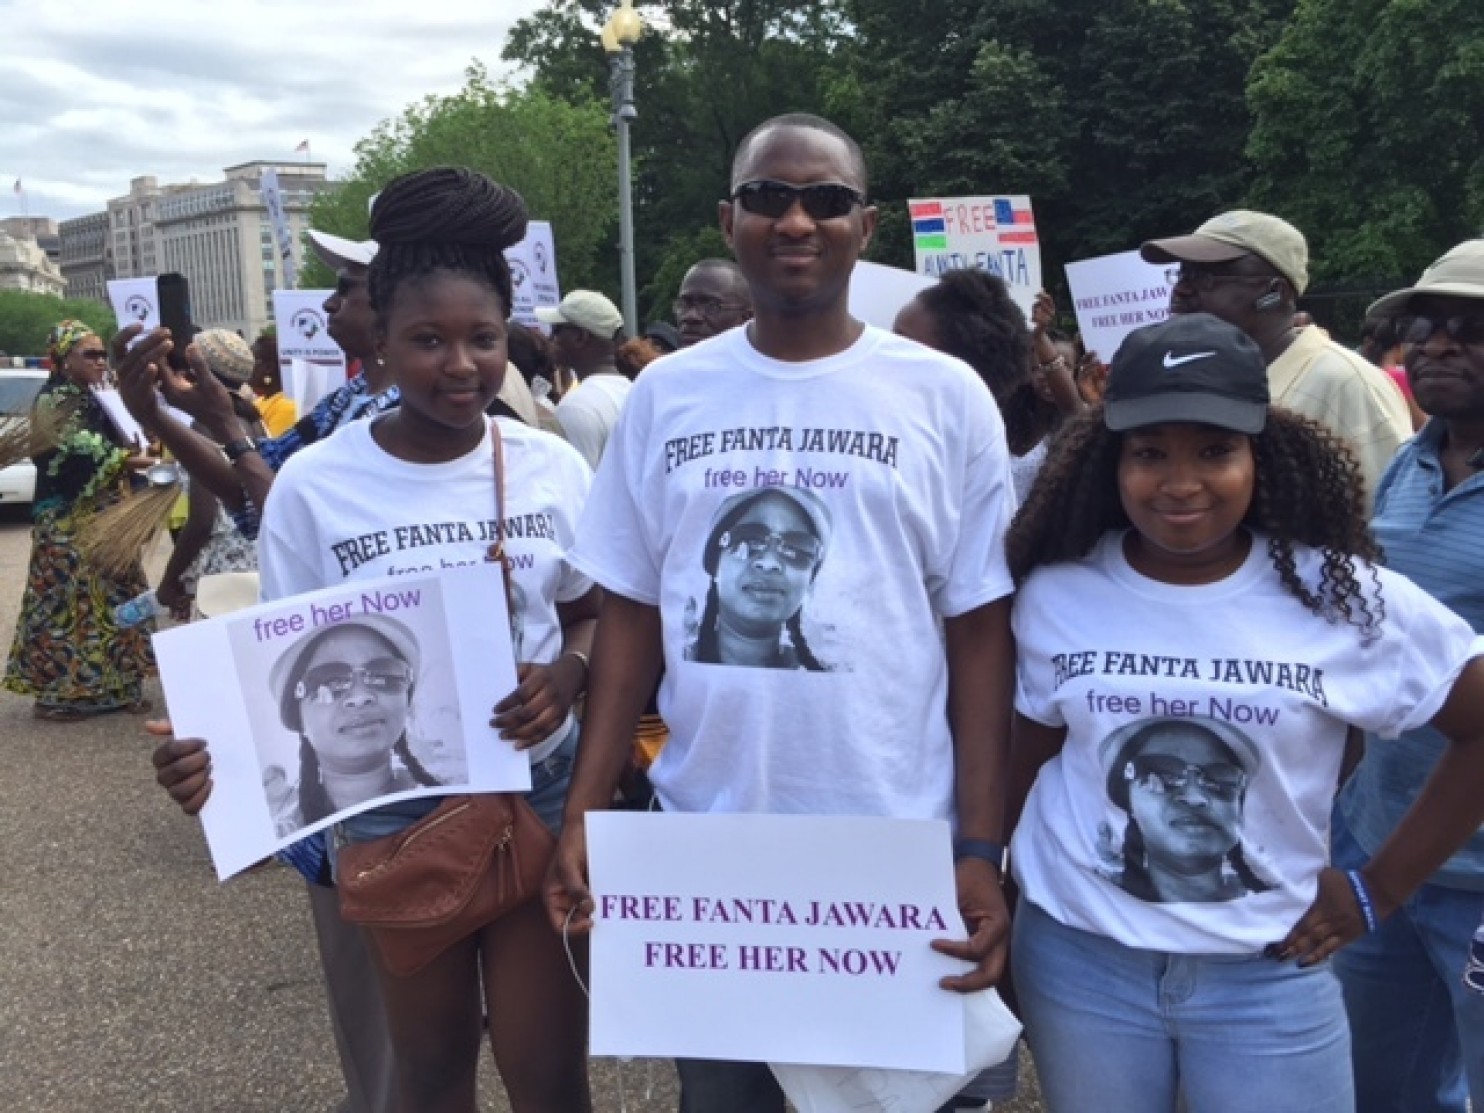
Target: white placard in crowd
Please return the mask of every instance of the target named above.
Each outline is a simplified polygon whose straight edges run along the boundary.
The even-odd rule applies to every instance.
[[[849,307],[852,315],[868,324],[888,330],[892,329],[897,313],[920,292],[936,283],[933,278],[902,269],[869,262],[862,261],[857,263],[852,273],[849,295]]]
[[[526,238],[504,252],[511,269],[513,289],[513,310],[511,316],[528,327],[546,329],[535,320],[534,310],[538,307],[556,307],[561,299],[553,234],[549,221],[529,221]]]
[[[1029,320],[1034,299],[1042,284],[1040,248],[1031,201],[1025,194],[950,198],[915,199],[908,201],[918,272],[936,278],[946,271],[974,267],[1003,278],[1012,296]]]
[[[1095,352],[1104,363],[1109,363],[1124,339],[1135,329],[1166,320],[1171,289],[1166,277],[1166,266],[1144,262],[1137,250],[1071,263],[1066,266],[1068,284],[1083,344],[1088,351]]]
[[[328,321],[323,305],[333,292],[329,290],[274,290],[272,297],[278,347],[281,362],[297,359],[344,365],[344,353],[328,333]]]
[[[107,291],[120,329],[136,324],[141,324],[145,333],[161,326],[158,285],[156,277],[146,278],[116,279],[107,281]]]
[[[263,171],[260,184],[260,193],[272,227],[278,251],[280,271],[280,287],[291,290],[297,285],[297,271],[293,253],[293,240],[288,218],[283,205],[282,193],[276,171],[270,168]]]
[[[591,943],[591,1052],[596,1055],[682,1057],[951,1072],[965,1071],[965,1016],[962,998],[937,986],[941,977],[962,972],[966,964],[931,950],[931,939],[966,937],[956,904],[949,831],[946,822],[840,817],[593,812],[586,817],[591,886],[596,906]]]
[[[281,364],[280,369],[284,393],[294,402],[297,414],[308,415],[320,401],[347,381],[344,365],[314,362],[296,359]]]
[[[169,712],[177,737],[208,740],[214,788],[200,816],[215,869],[223,880],[315,830],[387,801],[467,791],[528,791],[530,761],[488,725],[494,704],[515,688],[516,676],[503,584],[497,564],[490,563],[421,574],[357,581],[171,629],[153,638]],[[345,544],[397,546],[414,542],[393,534],[348,540]],[[308,773],[305,753],[314,755],[321,777]]]
[[[124,443],[131,445],[140,450],[149,442],[143,429],[129,412],[119,392],[111,388],[93,386],[92,392],[110,422]],[[177,415],[181,411],[171,410],[172,416]],[[186,424],[191,423],[188,418]]]

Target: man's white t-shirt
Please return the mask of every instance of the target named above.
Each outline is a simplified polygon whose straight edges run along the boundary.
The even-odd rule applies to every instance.
[[[842,354],[806,363],[779,362],[757,353],[741,327],[653,363],[636,383],[603,459],[569,560],[607,589],[661,610],[666,671],[658,703],[672,736],[649,774],[664,808],[689,812],[755,812],[950,817],[954,759],[947,710],[947,666],[939,619],[958,616],[1011,593],[1002,540],[1014,507],[1002,424],[989,392],[965,364],[871,327]],[[746,665],[728,651],[727,634],[750,635],[763,656]]]
[[[1356,575],[1374,615],[1378,583],[1384,614],[1371,642],[1350,622],[1317,617],[1283,587],[1260,535],[1243,567],[1217,584],[1178,586],[1147,579],[1127,564],[1122,533],[1108,533],[1085,560],[1039,567],[1022,586],[1013,611],[1018,654],[1017,710],[1034,721],[1068,730],[1064,747],[1039,773],[1013,841],[1012,862],[1024,896],[1062,923],[1138,948],[1178,953],[1254,953],[1283,938],[1316,897],[1318,872],[1328,862],[1328,824],[1349,723],[1389,739],[1435,716],[1466,662],[1484,650],[1469,625],[1400,575],[1359,563]],[[1319,582],[1322,555],[1299,547],[1296,573],[1311,587]],[[1176,894],[1164,879],[1183,869],[1191,882]]]
[[[568,393],[556,407],[556,418],[566,439],[579,451],[592,468],[596,469],[634,383],[619,373],[601,373],[589,376]]]
[[[455,460],[434,464],[409,463],[392,456],[375,443],[370,421],[347,426],[326,440],[301,451],[284,464],[271,490],[259,540],[262,600],[271,601],[355,579],[424,572],[485,561],[496,538],[493,446],[488,430],[477,448]],[[562,634],[556,603],[575,600],[590,590],[592,583],[564,561],[592,478],[582,458],[560,438],[499,417],[504,454],[506,552],[512,564],[512,633],[517,661],[549,664],[561,654]],[[571,725],[565,723],[547,742],[530,750],[533,763],[543,760]]]

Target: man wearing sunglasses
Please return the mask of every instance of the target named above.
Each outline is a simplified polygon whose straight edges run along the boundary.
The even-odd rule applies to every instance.
[[[753,316],[751,294],[746,279],[737,264],[728,259],[703,259],[692,266],[683,279],[673,307],[673,312],[683,346],[687,347],[747,322]]]
[[[1308,285],[1308,247],[1297,228],[1271,214],[1237,209],[1209,219],[1192,234],[1145,242],[1140,253],[1147,262],[1169,265],[1171,313],[1209,313],[1244,331],[1260,346],[1266,359],[1272,402],[1319,422],[1346,442],[1360,465],[1368,497],[1372,496],[1386,465],[1412,430],[1405,399],[1380,370],[1331,339],[1318,326],[1296,327],[1296,302]]]
[[[1380,483],[1372,526],[1390,567],[1408,577],[1484,633],[1484,583],[1479,574],[1479,552],[1484,546],[1484,240],[1471,240],[1454,248],[1427,269],[1415,286],[1389,294],[1373,305],[1367,317],[1391,321],[1405,348],[1405,372],[1428,423],[1399,453]],[[1462,982],[1473,935],[1484,915],[1484,834],[1476,834],[1375,933],[1363,937],[1334,956],[1352,1027],[1352,1046],[1360,1113],[1396,1109],[1424,1109],[1463,1113],[1470,1098],[1475,1109],[1484,1108],[1484,996]],[[1357,868],[1383,843],[1411,805],[1443,748],[1442,738],[1427,726],[1390,741],[1368,737],[1363,760],[1338,797],[1332,828],[1332,863],[1340,869]]]
[[[817,117],[792,115],[763,122],[740,143],[719,220],[752,294],[752,322],[655,362],[637,382],[597,475],[569,561],[605,586],[584,737],[567,804],[567,824],[545,891],[552,922],[584,933],[590,926],[583,815],[610,802],[641,710],[664,666],[659,707],[672,735],[649,773],[660,805],[670,811],[831,814],[955,820],[960,923],[934,946],[971,964],[942,988],[966,992],[993,984],[1003,968],[1007,919],[999,878],[1013,662],[1003,535],[1014,508],[1003,427],[992,398],[966,364],[853,319],[847,303],[852,270],[877,225],[859,146],[838,127]],[[679,1063],[684,1113],[783,1113],[784,1096],[765,1064],[691,1060]]]

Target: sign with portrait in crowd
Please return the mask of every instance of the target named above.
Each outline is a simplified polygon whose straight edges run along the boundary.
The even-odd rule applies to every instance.
[[[205,739],[211,760],[213,788],[200,816],[214,866],[223,880],[316,831],[351,815],[391,801],[469,791],[526,791],[530,785],[530,762],[489,725],[492,710],[517,684],[503,582],[497,564],[487,563],[356,581],[179,626],[153,636],[153,643],[176,737]],[[347,539],[347,560],[358,546],[407,553],[415,561],[432,525]]]
[[[548,327],[537,323],[534,312],[537,307],[556,307],[561,299],[553,234],[549,221],[529,221],[526,237],[519,243],[506,250],[505,255],[511,269],[513,292],[513,318],[526,326],[545,331]]]
[[[1029,321],[1035,296],[1042,287],[1040,245],[1030,198],[1025,195],[990,195],[970,197],[915,199],[909,201],[917,271],[935,278],[950,270],[976,268],[1000,277]]]

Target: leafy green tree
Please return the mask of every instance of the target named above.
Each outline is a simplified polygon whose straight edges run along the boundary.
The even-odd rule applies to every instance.
[[[116,321],[110,309],[92,300],[69,299],[17,290],[0,290],[0,351],[12,355],[40,356],[45,354],[45,342],[50,329],[62,320],[75,319],[84,321],[106,340],[117,331]]]
[[[653,0],[636,4],[649,29],[635,47],[635,103],[638,114],[631,131],[635,168],[635,240],[641,304],[651,316],[665,316],[684,266],[680,255],[717,223],[716,203],[728,191],[731,159],[739,140],[761,120],[788,110],[820,110],[833,51],[845,32],[838,0],[801,4],[775,0]],[[503,56],[526,67],[534,87],[559,97],[610,97],[609,70],[597,33],[614,6],[612,0],[552,0],[543,9],[514,26]],[[606,264],[616,277],[619,265],[614,251]]]
[[[1484,230],[1484,7],[1475,0],[1300,0],[1282,39],[1252,68],[1247,94],[1256,120],[1247,149],[1256,168],[1252,201],[1293,221],[1309,238],[1316,281],[1380,290],[1409,281],[1447,248]]]
[[[616,228],[616,146],[608,129],[607,112],[590,99],[574,101],[558,98],[537,87],[514,90],[493,85],[482,66],[470,66],[464,88],[451,96],[431,96],[405,110],[399,118],[382,122],[356,146],[357,164],[339,188],[317,196],[310,212],[313,227],[360,240],[368,236],[370,198],[392,178],[409,171],[440,165],[463,165],[479,170],[522,193],[532,217],[552,222],[560,272],[564,286],[616,287],[599,261]],[[308,287],[332,284],[326,269],[316,261],[305,270],[302,284]]]
[[[850,0],[849,12],[857,30],[846,67],[849,76],[837,82],[842,120],[857,106],[851,127],[866,140],[881,197],[894,202],[916,194],[1026,192],[1033,197],[1050,281],[1056,280],[1055,264],[1131,247],[1147,237],[1184,230],[1241,199],[1250,181],[1243,153],[1248,127],[1244,80],[1252,60],[1277,39],[1291,0],[967,0]],[[906,219],[882,229],[887,242]]]

